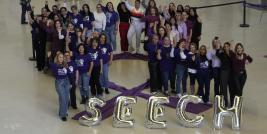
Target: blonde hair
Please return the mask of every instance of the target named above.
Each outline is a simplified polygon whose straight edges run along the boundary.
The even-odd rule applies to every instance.
[[[59,59],[58,61],[60,55],[62,55],[64,59],[64,57],[65,57],[63,53],[59,52],[60,53],[57,53],[54,59],[54,63],[58,65],[63,65],[63,67],[68,67],[68,65],[66,61],[66,60],[63,59],[63,63],[61,64],[59,63]]]

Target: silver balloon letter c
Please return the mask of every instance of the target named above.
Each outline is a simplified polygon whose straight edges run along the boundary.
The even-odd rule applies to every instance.
[[[234,103],[232,107],[230,108],[224,108],[224,101],[223,96],[216,95],[215,100],[214,109],[213,124],[216,130],[217,129],[221,129],[222,127],[223,122],[223,118],[226,116],[231,116],[232,118],[232,129],[237,130],[239,130],[241,126],[241,122],[242,106],[242,97],[238,96],[235,96],[234,101]]]
[[[185,111],[186,107],[189,102],[197,103],[201,102],[201,98],[198,97],[193,95],[184,95],[179,101],[177,104],[176,111],[177,116],[178,120],[183,126],[187,127],[191,127],[191,128],[195,127],[199,127],[199,126],[203,120],[205,118],[202,116],[196,116],[196,118],[195,119],[191,119],[186,115]]]

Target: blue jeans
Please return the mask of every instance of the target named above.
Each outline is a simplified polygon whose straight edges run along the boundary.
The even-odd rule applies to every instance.
[[[90,30],[87,30],[86,33],[86,37],[89,37],[90,38],[93,32],[91,28]]]
[[[87,73],[82,73],[84,74],[80,74],[79,77],[79,81],[80,95],[83,97],[88,97],[89,95],[89,89],[90,91],[89,86],[90,76],[87,75]]]
[[[56,79],[55,82],[56,91],[57,91],[59,98],[59,116],[62,117],[66,117],[67,115],[68,106],[69,98],[70,84],[68,78],[64,78],[66,79]]]
[[[171,71],[161,71],[161,75],[162,85],[163,85],[164,91],[168,91],[168,80],[170,79]]]
[[[101,76],[101,84],[103,88],[108,88],[108,87],[109,78],[108,80],[109,76],[108,78],[109,70],[109,64],[107,63],[105,64],[103,64],[103,74]]]
[[[107,41],[110,45],[111,44],[112,47],[115,52],[117,47],[116,46],[116,38],[115,29],[115,25],[111,25],[113,26],[106,27],[105,32],[107,37]]]
[[[102,28],[95,28],[95,31],[99,32],[97,33],[102,33],[103,29],[102,31]]]
[[[177,64],[176,67],[176,73],[177,77],[176,84],[176,89],[177,93],[181,93],[181,87],[182,81],[184,74],[185,70],[185,66],[183,65]]]

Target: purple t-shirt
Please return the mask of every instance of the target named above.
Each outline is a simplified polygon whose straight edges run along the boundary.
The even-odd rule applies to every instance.
[[[111,45],[107,43],[103,45],[101,44],[99,45],[102,53],[103,64],[105,64],[109,62],[112,51],[113,51]]]
[[[171,44],[169,47],[163,47],[165,46],[160,47],[161,53],[162,60],[161,58],[160,63],[160,70],[165,72],[166,71],[171,71],[173,69],[174,65],[173,58],[171,58],[170,53],[172,48]]]
[[[100,49],[99,48],[95,49],[94,49],[90,47],[88,50],[88,55],[92,60],[94,64],[94,67],[96,67],[100,66],[100,61],[102,58],[102,54]]]
[[[79,13],[75,15],[72,13],[70,15],[71,21],[74,25],[75,29],[76,28],[80,27],[80,24],[82,24],[82,20],[83,20],[81,15]]]
[[[77,53],[74,53],[75,61],[77,68],[79,72],[79,74],[87,73],[89,71],[90,65],[90,64],[92,61],[91,57],[87,55],[81,55]]]
[[[90,30],[92,29],[92,22],[95,21],[95,18],[93,14],[90,14],[83,17],[83,24],[84,28],[88,28],[86,29]]]
[[[68,77],[69,70],[67,70],[69,69],[62,66],[64,65],[58,65],[54,63],[51,63],[50,66],[53,73],[56,79],[64,79]]]
[[[183,50],[184,54],[185,57],[181,57],[180,50],[181,49],[177,48],[174,50],[174,59],[176,64],[182,65],[186,65],[187,63],[188,55],[189,51],[186,49]]]
[[[112,12],[107,11],[106,13],[105,11],[106,19],[106,27],[109,27],[115,25],[119,18],[118,13],[114,11]]]
[[[119,16],[117,12],[113,11],[112,12],[108,11],[108,9],[106,7],[102,6],[102,9],[106,16],[106,27],[109,27],[116,24],[116,23],[119,19]]]
[[[148,56],[148,61],[151,62],[157,62],[158,61],[156,57],[157,53],[157,51],[160,46],[161,45],[157,44],[156,45],[152,43],[148,43],[145,47],[146,52],[147,50]]]
[[[68,74],[69,78],[73,78],[71,79],[75,78],[76,73],[75,72],[77,71],[77,67],[75,62],[73,61],[71,61],[66,64],[68,64],[69,76]]]

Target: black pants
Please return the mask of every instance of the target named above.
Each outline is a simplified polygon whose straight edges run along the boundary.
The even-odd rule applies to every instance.
[[[151,92],[155,92],[160,91],[161,83],[160,85],[160,81],[159,77],[160,79],[159,67],[159,63],[157,62],[148,62],[148,65],[150,77],[150,90]]]
[[[25,5],[21,5],[21,24],[25,23],[26,21],[26,17],[25,17],[27,10],[27,6]]]
[[[189,73],[187,74],[189,74],[190,82],[190,86],[195,86],[195,83],[197,79],[197,74]]]
[[[236,96],[242,96],[243,92],[243,89],[247,78],[247,74],[245,70],[243,71],[234,73],[234,77],[232,78],[234,78],[233,82],[234,82],[235,91],[234,91]]]
[[[213,75],[214,85],[214,96],[221,94],[220,93],[220,68],[213,68],[212,77]]]
[[[188,72],[188,68],[186,65],[184,72],[182,80],[182,85],[183,93],[186,93],[187,91],[187,84]]]
[[[228,90],[230,95],[230,101],[232,106],[233,99],[235,95],[234,90],[233,92],[232,79],[233,76],[230,74],[232,73],[231,70],[221,70],[220,75],[220,94],[224,96],[225,106],[227,107],[229,105],[228,96]]]
[[[37,67],[39,71],[43,70],[45,65],[45,40],[37,40],[35,45],[36,47],[36,57]]]
[[[70,103],[72,107],[76,107],[77,106],[76,101],[76,90],[75,77],[70,77],[69,80],[72,87],[71,86],[70,93]]]
[[[175,69],[174,67],[170,74],[170,86],[172,90],[175,90],[176,76]]]
[[[37,58],[36,57],[36,45],[35,41],[36,39],[36,35],[34,35],[34,31],[31,31],[32,39],[32,51],[33,59]]]
[[[202,98],[205,103],[209,101],[210,87],[210,78],[209,73],[205,72],[200,72],[202,73],[198,73],[198,84],[199,82],[198,95],[201,96],[202,96]],[[204,89],[205,86],[205,91]]]
[[[100,66],[94,66],[92,72],[90,82],[91,92],[93,96],[100,95],[104,94],[103,93],[103,90],[100,83]]]

